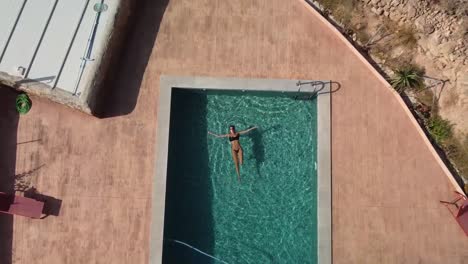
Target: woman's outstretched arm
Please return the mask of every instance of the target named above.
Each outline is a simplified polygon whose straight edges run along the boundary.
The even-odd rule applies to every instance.
[[[240,134],[244,134],[249,132],[255,129],[257,129],[257,127],[255,126],[253,127],[252,127],[248,129],[238,132]]]
[[[208,131],[208,135],[209,134],[218,138],[228,137],[230,135],[226,134],[220,135],[214,133],[210,131]]]

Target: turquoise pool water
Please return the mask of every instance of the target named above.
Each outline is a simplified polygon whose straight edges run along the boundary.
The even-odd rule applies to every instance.
[[[317,184],[315,167],[317,143],[317,100],[294,100],[287,93],[202,91],[183,89],[174,89],[172,95],[165,218],[164,236],[163,263],[173,264],[206,263],[222,263],[205,256],[186,246],[174,242],[173,239],[181,241],[229,263],[317,263]],[[240,131],[254,125],[260,128],[240,137],[244,153],[244,164],[241,168],[241,183],[238,182],[232,158],[228,139],[209,136],[206,131],[226,134],[231,123]]]

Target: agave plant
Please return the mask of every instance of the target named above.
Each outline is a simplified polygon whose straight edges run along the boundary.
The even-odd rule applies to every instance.
[[[407,88],[411,88],[416,89],[421,87],[423,83],[423,80],[421,72],[417,69],[413,67],[405,67],[407,68],[400,69],[395,71],[393,78],[391,80],[391,84],[394,88],[396,90],[400,93],[404,92]]]

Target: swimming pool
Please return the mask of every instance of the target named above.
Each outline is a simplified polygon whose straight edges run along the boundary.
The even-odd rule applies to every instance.
[[[164,127],[168,130],[167,167],[166,174],[162,263],[241,263],[317,263],[320,249],[318,232],[323,223],[319,224],[317,163],[318,153],[318,138],[317,97],[306,91],[300,93],[296,91],[280,92],[268,88],[254,91],[248,89],[244,91],[238,89],[218,90],[215,84],[209,89],[187,89],[193,87],[181,85],[182,89],[171,87],[170,114]],[[254,125],[259,127],[240,138],[244,153],[244,164],[241,168],[241,182],[238,181],[231,155],[229,140],[212,137],[207,132],[226,133],[230,124],[236,125],[238,131]],[[161,263],[159,259],[152,257],[151,263]],[[217,261],[203,253],[208,254],[222,261]],[[206,86],[195,82],[200,88]]]

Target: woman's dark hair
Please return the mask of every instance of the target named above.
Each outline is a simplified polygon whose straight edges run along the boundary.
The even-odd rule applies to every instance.
[[[234,125],[230,125],[229,128],[229,129],[233,128],[231,129],[235,129],[235,126]]]

